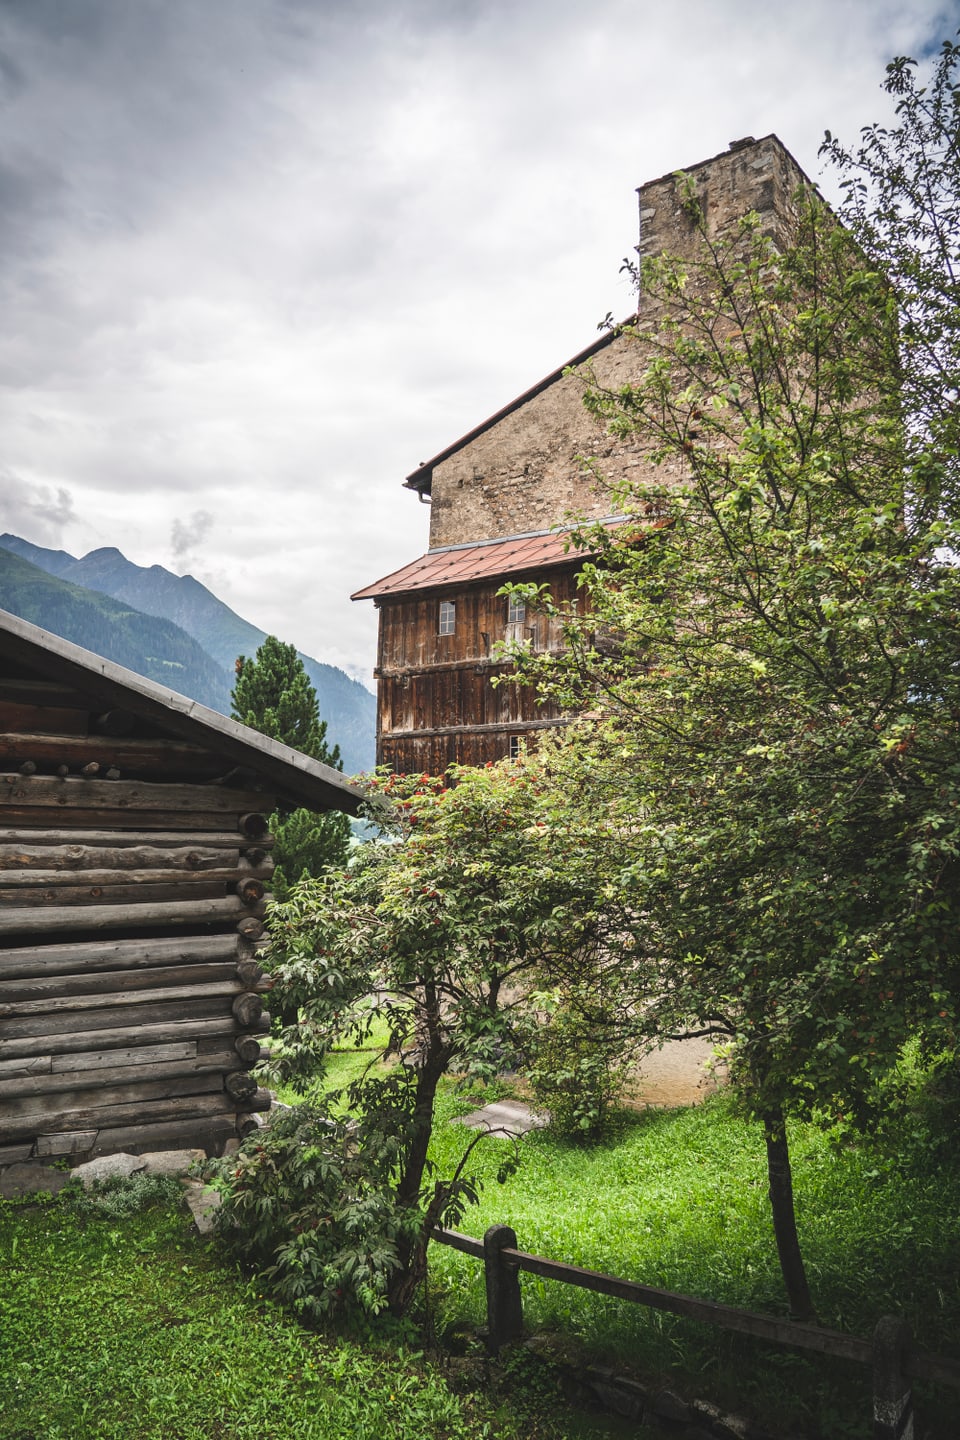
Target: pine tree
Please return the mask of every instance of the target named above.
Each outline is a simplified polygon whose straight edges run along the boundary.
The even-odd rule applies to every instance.
[[[343,770],[339,747],[326,744],[327,725],[319,716],[317,696],[294,646],[268,635],[253,659],[241,655],[236,661],[236,681],[231,697],[233,717],[255,730],[333,768]],[[270,824],[276,839],[274,854],[277,866],[272,887],[279,898],[285,898],[291,885],[306,875],[319,876],[325,869],[344,864],[350,833],[349,817],[334,811],[320,815],[306,809],[275,813]]]

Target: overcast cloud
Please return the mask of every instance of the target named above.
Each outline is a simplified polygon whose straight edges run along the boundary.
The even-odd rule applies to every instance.
[[[314,0],[0,0],[0,528],[76,554],[115,544],[133,561],[193,573],[249,620],[367,679],[375,657],[375,610],[348,594],[424,551],[429,515],[402,486],[404,475],[592,340],[601,317],[630,310],[630,293],[618,267],[637,239],[636,185],[719,152],[735,137],[776,132],[812,178],[821,179],[817,151],[825,127],[847,138],[888,111],[879,83],[893,54],[926,55],[960,26],[960,0],[813,0],[789,8],[763,0]]]

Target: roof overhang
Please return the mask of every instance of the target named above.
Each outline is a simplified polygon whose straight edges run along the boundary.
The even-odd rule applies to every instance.
[[[398,570],[354,593],[350,599],[381,599],[443,588],[451,588],[579,564],[597,552],[596,547],[576,545],[573,531],[568,528],[435,548]],[[607,517],[599,523],[612,528],[625,524],[627,517]]]
[[[0,659],[7,658],[58,679],[89,695],[106,709],[118,707],[153,722],[179,738],[216,751],[235,766],[252,769],[278,796],[299,806],[357,814],[365,794],[335,770],[202,705],[0,609]]]

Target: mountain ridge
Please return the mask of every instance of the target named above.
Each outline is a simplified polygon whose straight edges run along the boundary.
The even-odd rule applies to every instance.
[[[0,601],[7,609],[152,678],[161,678],[118,654],[107,654],[102,606],[99,619],[93,618],[98,606],[80,603],[73,631],[93,624],[101,644],[91,644],[78,633],[67,634],[63,627],[69,604],[63,595],[41,602],[38,579],[30,581],[33,608],[60,617],[52,624],[3,601],[3,571],[11,568],[3,553],[32,566],[55,581],[106,598],[147,619],[167,622],[192,641],[221,676],[188,683],[213,684],[220,698],[212,707],[228,715],[235,663],[240,653],[252,657],[268,634],[240,616],[193,576],[179,576],[159,565],[144,567],[128,560],[116,546],[100,547],[81,557],[39,546],[9,533],[0,535]],[[357,773],[374,767],[376,700],[364,686],[339,669],[298,652],[317,695],[321,718],[328,723],[328,743],[339,745],[346,773]],[[145,643],[157,644],[156,633],[129,623],[123,633],[123,653],[130,654],[134,634],[155,637]],[[176,653],[190,656],[187,674],[204,672],[201,659],[182,643]],[[183,692],[208,705],[212,701],[189,689]],[[163,682],[183,690],[172,678]],[[118,624],[120,612],[110,612]]]

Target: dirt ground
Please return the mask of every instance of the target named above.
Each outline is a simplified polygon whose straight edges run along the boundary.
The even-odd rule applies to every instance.
[[[723,1077],[722,1065],[718,1065],[715,1073],[710,1067],[715,1044],[708,1040],[685,1040],[669,1042],[645,1059],[636,1076],[631,1078],[627,1088],[627,1098],[631,1104],[669,1107],[697,1103],[716,1090]]]

